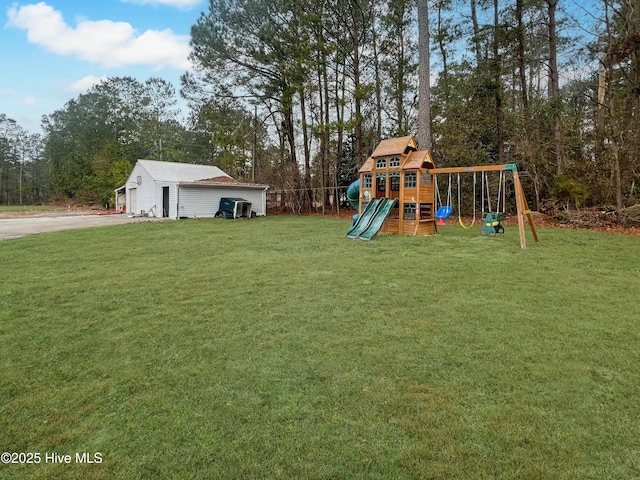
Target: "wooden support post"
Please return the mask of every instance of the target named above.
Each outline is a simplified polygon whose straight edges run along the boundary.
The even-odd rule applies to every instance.
[[[527,215],[528,222],[535,242],[539,242],[538,236],[533,223],[531,215],[519,178],[519,173],[515,169],[513,172],[515,196],[516,196],[516,205],[519,229],[520,245],[522,249],[526,249],[526,242],[524,224],[524,215]]]

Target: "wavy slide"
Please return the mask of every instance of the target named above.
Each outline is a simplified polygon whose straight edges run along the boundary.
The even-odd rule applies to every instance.
[[[370,240],[378,233],[393,207],[398,199],[379,198],[381,199],[373,199],[367,204],[362,213],[353,223],[347,234],[347,238],[355,239]],[[350,190],[355,185],[355,189],[359,189],[359,183],[357,186],[355,181],[349,188]],[[351,202],[351,196],[349,198]]]

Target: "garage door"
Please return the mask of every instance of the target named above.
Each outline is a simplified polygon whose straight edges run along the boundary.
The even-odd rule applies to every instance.
[[[137,189],[130,189],[129,192],[129,203],[128,212],[134,214],[135,214],[139,213],[137,209]]]
[[[218,209],[220,196],[214,189],[209,188],[187,187],[181,187],[179,191],[179,217],[214,217]]]

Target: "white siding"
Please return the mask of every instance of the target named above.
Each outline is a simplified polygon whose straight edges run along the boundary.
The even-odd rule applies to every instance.
[[[178,186],[182,182],[194,182],[207,178],[214,178],[218,176],[229,176],[216,167],[197,165],[139,160],[133,170],[126,184],[127,200],[127,212],[138,216],[142,211],[162,218],[163,210],[163,187],[169,187],[169,218],[192,217],[213,217],[219,208],[220,198],[225,197],[243,198],[252,204],[252,209],[259,215],[266,215],[266,194],[263,187],[253,188],[246,188],[231,185],[193,184]]]
[[[252,209],[258,215],[266,215],[266,193],[261,189],[234,188],[205,186],[183,186],[179,188],[179,217],[213,217],[219,209],[220,199],[224,197],[241,198],[246,200],[252,204]]]
[[[127,200],[126,209],[127,213],[129,213],[133,214],[137,207],[137,188],[135,188],[131,189],[127,188]]]
[[[168,218],[177,218],[177,191],[178,187],[176,183],[164,182],[155,182],[155,199],[154,204],[157,206],[154,210],[154,217],[163,217],[163,187],[169,187],[169,201]]]
[[[154,179],[145,168],[137,164],[134,168],[127,182],[127,189],[131,195],[132,190],[136,189],[135,198],[135,202],[129,202],[128,208],[128,212],[132,214],[139,214],[143,211],[150,212],[156,203],[156,187]],[[136,184],[138,186],[133,189],[130,187]],[[138,184],[138,177],[140,177],[141,183]]]
[[[223,197],[242,198],[252,203],[252,210],[256,212],[257,215],[261,216],[266,215],[266,193],[261,189],[233,188],[219,188],[221,189],[216,189],[218,194],[218,205],[219,203],[219,198]]]
[[[178,217],[214,217],[219,208],[220,196],[217,189],[201,187],[179,187],[179,194]]]

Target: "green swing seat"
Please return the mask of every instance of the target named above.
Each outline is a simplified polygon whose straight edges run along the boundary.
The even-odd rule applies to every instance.
[[[482,216],[483,226],[481,232],[484,235],[490,237],[495,236],[499,233],[504,235],[504,228],[501,224],[501,222],[505,217],[503,213],[497,212],[485,212]]]

